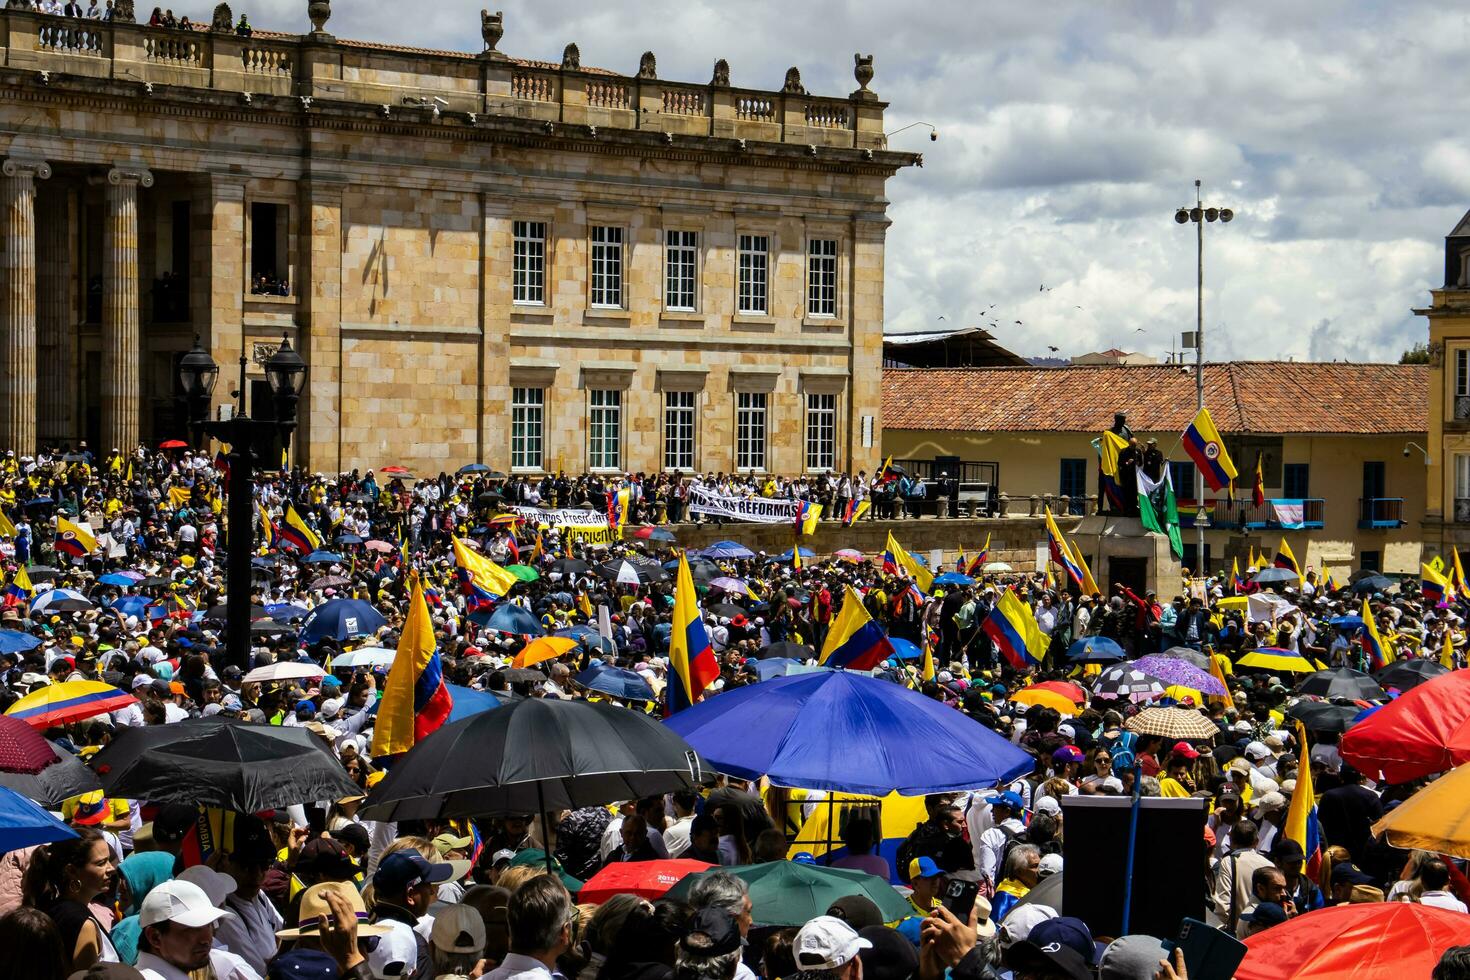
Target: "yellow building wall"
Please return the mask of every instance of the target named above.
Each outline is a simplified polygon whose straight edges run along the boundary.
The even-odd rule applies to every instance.
[[[1320,530],[1287,531],[1284,535],[1300,563],[1341,573],[1357,568],[1360,551],[1379,551],[1381,569],[1391,573],[1416,573],[1421,556],[1421,526],[1425,511],[1425,464],[1419,451],[1404,457],[1405,436],[1288,435],[1283,438],[1283,463],[1308,463],[1310,496],[1324,498],[1324,527]],[[1087,493],[1097,495],[1096,455],[1090,444],[1094,434],[1045,432],[962,432],[884,429],[883,454],[902,459],[955,455],[966,461],[991,461],[999,464],[999,490],[1011,498],[1010,512],[1017,516],[1027,515],[1030,495],[1059,494],[1060,459],[1088,459]],[[1396,529],[1361,529],[1357,528],[1364,462],[1381,460],[1385,465],[1385,496],[1404,498],[1404,526]],[[1206,536],[1215,564],[1253,543],[1273,549],[1284,532],[1257,531],[1245,539],[1238,530],[1208,530]],[[1137,432],[1140,439],[1155,438],[1170,460],[1188,459],[1178,444],[1179,432]],[[1249,495],[1252,475],[1245,472],[1236,496]],[[1193,487],[1175,487],[1179,498],[1193,497]],[[1266,497],[1281,496],[1280,486],[1265,486]],[[1192,540],[1193,530],[1185,529],[1186,541]],[[1244,461],[1236,461],[1239,468],[1248,469]]]

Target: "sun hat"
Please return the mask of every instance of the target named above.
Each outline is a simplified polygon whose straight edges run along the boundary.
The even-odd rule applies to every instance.
[[[139,915],[139,925],[143,929],[166,921],[176,923],[187,928],[197,928],[212,924],[228,914],[214,906],[203,889],[189,881],[174,879],[164,882],[151,889],[143,901]]]

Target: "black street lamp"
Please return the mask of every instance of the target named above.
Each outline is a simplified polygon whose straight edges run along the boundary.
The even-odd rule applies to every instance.
[[[247,670],[250,650],[251,560],[255,525],[253,479],[258,453],[279,460],[279,448],[297,426],[297,405],[308,367],[284,336],[281,345],[264,366],[274,402],[276,420],[253,420],[242,412],[226,420],[209,421],[211,398],[219,373],[218,366],[196,337],[194,348],[179,361],[179,377],[189,411],[190,426],[197,435],[207,435],[229,445],[227,494],[226,661]],[[241,392],[244,388],[244,355],[241,359]]]

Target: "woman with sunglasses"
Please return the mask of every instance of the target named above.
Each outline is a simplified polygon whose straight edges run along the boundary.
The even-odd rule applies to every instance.
[[[1083,775],[1079,784],[1081,792],[1088,794],[1102,794],[1104,780],[1113,777],[1111,753],[1106,749],[1098,746],[1091,752],[1089,757],[1082,767]]]

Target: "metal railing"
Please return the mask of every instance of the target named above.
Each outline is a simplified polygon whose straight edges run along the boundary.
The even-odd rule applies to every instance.
[[[1386,529],[1402,527],[1405,522],[1403,516],[1403,498],[1391,498],[1372,497],[1359,499],[1360,509],[1358,525],[1359,529]]]
[[[1215,500],[1211,509],[1210,519],[1212,527],[1228,529],[1320,529],[1324,527],[1325,513],[1325,498],[1272,498],[1258,506],[1249,500]],[[1301,506],[1300,523],[1295,523],[1281,518],[1294,516],[1291,511],[1297,505]]]

